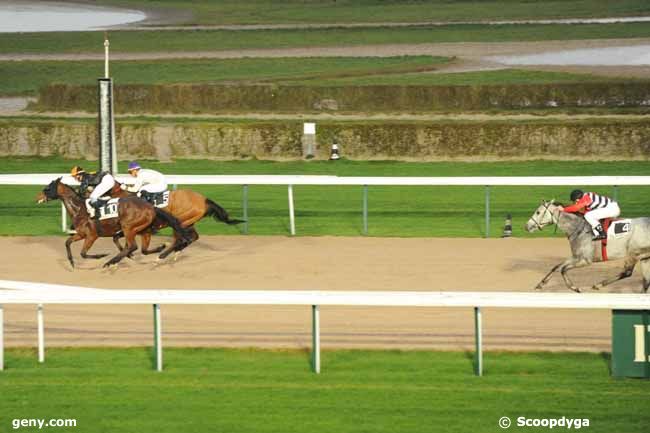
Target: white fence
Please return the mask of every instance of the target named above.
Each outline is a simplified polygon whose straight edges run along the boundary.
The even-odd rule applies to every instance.
[[[349,177],[304,175],[166,175],[168,183],[172,185],[239,185],[243,187],[243,219],[248,221],[248,185],[288,185],[288,204],[291,236],[296,234],[293,189],[293,185],[334,186],[363,186],[363,192],[363,234],[368,234],[368,186],[483,186],[485,190],[485,237],[489,237],[490,215],[490,186],[611,186],[615,188],[614,195],[615,200],[618,186],[650,186],[650,176],[595,176],[583,177],[579,176],[501,177]],[[57,177],[63,177],[65,183],[73,184],[77,182],[66,174],[0,174],[0,185],[46,185]],[[65,210],[62,206],[62,231],[66,231]],[[116,176],[120,182],[127,182],[133,179],[129,176]],[[248,232],[248,222],[244,226],[244,233]]]
[[[0,370],[4,369],[4,333],[3,304],[37,304],[38,342],[38,355],[40,363],[45,361],[44,305],[49,304],[137,304],[153,306],[155,367],[159,372],[163,369],[161,305],[179,304],[258,305],[289,305],[312,306],[312,365],[314,372],[320,373],[320,306],[424,307],[448,307],[473,308],[475,315],[476,352],[475,373],[482,376],[483,360],[482,351],[482,323],[481,308],[516,308],[650,310],[650,296],[643,294],[592,294],[558,293],[482,292],[434,292],[412,291],[397,292],[375,291],[297,291],[197,290],[112,290],[50,284],[0,280]]]

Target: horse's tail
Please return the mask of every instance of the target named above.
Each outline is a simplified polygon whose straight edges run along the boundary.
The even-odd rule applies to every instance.
[[[172,228],[176,234],[181,237],[181,240],[188,244],[191,242],[191,235],[190,230],[182,227],[178,219],[166,212],[161,209],[154,206],[154,209],[156,214],[156,218],[152,224],[158,223],[162,222]]]
[[[229,225],[233,225],[242,223],[246,222],[244,220],[234,219],[230,219],[230,218],[226,210],[216,203],[211,200],[206,198],[206,202],[207,210],[205,215],[212,216],[215,220],[224,222]]]

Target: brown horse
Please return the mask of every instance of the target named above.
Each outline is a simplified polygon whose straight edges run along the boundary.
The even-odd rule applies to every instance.
[[[117,263],[125,257],[133,253],[137,248],[135,236],[141,233],[143,241],[143,254],[157,253],[164,249],[164,245],[150,251],[144,247],[145,241],[148,247],[152,233],[151,228],[157,224],[164,224],[172,227],[176,241],[159,258],[164,258],[173,251],[182,249],[189,244],[189,233],[181,227],[178,220],[147,202],[136,197],[129,197],[119,200],[117,208],[118,217],[101,220],[91,218],[86,208],[85,199],[77,194],[73,188],[61,182],[61,177],[53,181],[38,194],[36,202],[41,203],[57,199],[61,199],[72,220],[76,232],[66,240],[66,249],[69,262],[74,267],[70,246],[73,242],[84,239],[81,255],[84,258],[100,259],[108,254],[87,254],[89,250],[98,237],[112,237],[117,245],[116,234],[121,232],[126,238],[126,248],[120,248],[120,253],[106,263],[105,267]]]
[[[206,216],[212,216],[216,221],[220,221],[230,225],[234,225],[246,222],[243,220],[235,219],[231,219],[226,210],[213,201],[207,198],[201,194],[190,190],[171,190],[169,196],[169,204],[163,209],[168,213],[180,221],[182,227],[188,231],[191,243],[198,240],[199,236],[194,227],[195,223]],[[112,197],[126,197],[133,196],[133,193],[121,189],[121,184],[117,182],[108,194]],[[166,225],[162,224],[154,227],[158,230]]]

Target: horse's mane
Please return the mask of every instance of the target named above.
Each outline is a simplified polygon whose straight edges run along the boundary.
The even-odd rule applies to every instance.
[[[83,200],[84,200],[84,198],[81,193],[82,192],[78,191],[75,187],[66,183],[62,182],[63,177],[60,177],[55,180],[55,182],[62,185],[73,192],[78,199]]]

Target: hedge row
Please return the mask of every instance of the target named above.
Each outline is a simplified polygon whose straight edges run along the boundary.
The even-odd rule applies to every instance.
[[[650,81],[521,85],[445,86],[356,86],[334,87],[258,85],[215,85],[203,84],[167,85],[115,85],[115,109],[117,113],[194,113],[279,111],[284,112],[313,112],[328,111],[351,112],[420,112],[448,110],[535,109],[586,107],[612,108],[631,107],[644,107],[650,105]],[[97,88],[93,86],[51,85],[41,89],[37,109],[53,111],[97,111]]]
[[[393,123],[327,122],[317,124],[317,158],[328,158],[332,142],[337,141],[343,156],[352,159],[439,160],[487,160],[557,159],[612,160],[650,159],[650,120],[618,122],[603,120],[584,121],[510,122],[397,122]],[[302,123],[296,122],[193,122],[169,123],[161,121],[119,121],[116,130],[119,158],[147,157],[165,160],[177,157],[225,159],[257,158],[262,159],[298,159],[303,157]],[[83,157],[91,159],[97,158],[97,129],[95,121],[53,120],[42,121],[22,120],[0,120],[0,156],[13,155],[58,155],[72,158]]]

